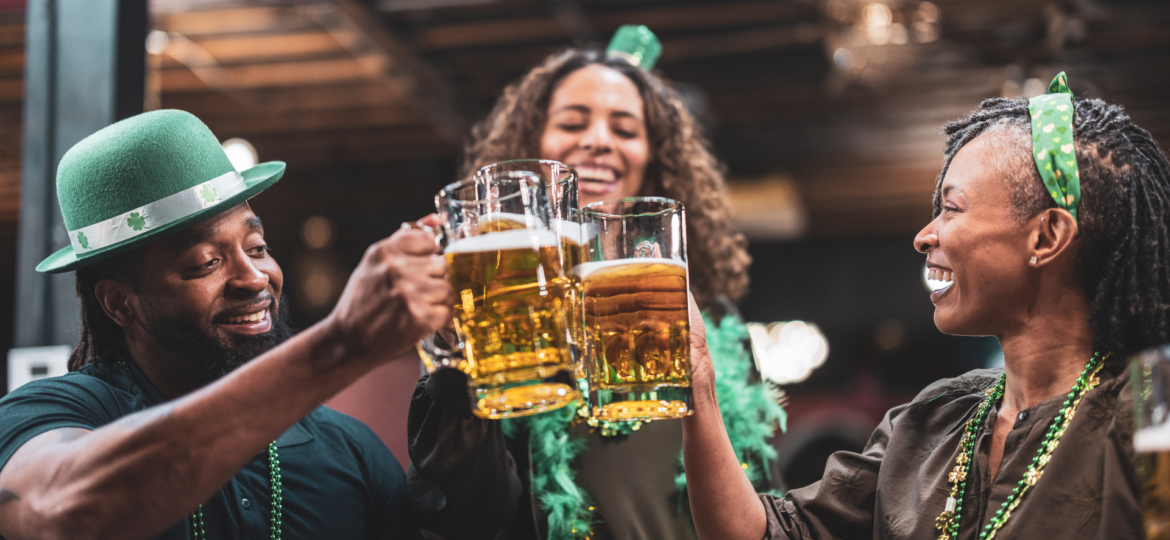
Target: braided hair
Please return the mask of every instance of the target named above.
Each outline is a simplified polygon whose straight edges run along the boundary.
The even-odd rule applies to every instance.
[[[1170,162],[1150,133],[1133,123],[1121,107],[1096,99],[1075,100],[1073,126],[1076,159],[1079,165],[1082,197],[1078,209],[1077,277],[1089,304],[1089,324],[1096,350],[1126,355],[1170,341]],[[941,183],[956,152],[981,134],[997,134],[989,142],[998,146],[1000,163],[993,164],[1006,174],[1014,215],[1021,222],[1056,204],[1046,191],[1031,155],[1031,132],[1027,98],[996,98],[985,100],[976,111],[943,127],[947,140],[944,162],[937,184],[934,205],[935,217],[941,210]]]
[[[73,372],[90,363],[116,363],[120,358],[129,357],[123,331],[104,310],[96,296],[96,286],[102,279],[112,279],[126,284],[139,293],[142,286],[142,253],[139,248],[76,271],[76,291],[81,303],[81,319],[79,341],[69,357],[68,368]]]

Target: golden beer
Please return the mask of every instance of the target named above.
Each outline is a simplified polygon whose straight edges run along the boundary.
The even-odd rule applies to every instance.
[[[567,272],[582,262],[584,255],[583,228],[577,223],[565,220],[557,220],[556,225],[561,240],[560,267],[566,270],[565,286],[560,289],[565,301],[564,317],[571,350],[581,347],[585,342],[585,335],[583,319],[582,289],[580,279],[574,274]],[[491,220],[481,223],[478,229],[482,232],[499,232],[525,229],[524,216],[509,214],[495,214]],[[584,363],[577,360],[578,379],[585,377]]]
[[[603,420],[671,418],[692,414],[690,382],[689,327],[686,266],[680,261],[663,258],[641,258],[585,263],[576,267],[573,271],[581,280],[584,297],[585,326],[592,372],[590,394],[595,403],[594,416]]]
[[[512,228],[506,219],[480,224],[480,231],[503,230],[453,241],[445,251],[454,294],[456,330],[464,344],[464,369],[470,377],[477,402],[474,408],[477,415],[492,418],[542,411],[560,406],[581,397],[572,382],[574,364],[569,349],[569,335],[565,295],[568,281],[563,275],[557,235],[549,230]]]
[[[1138,479],[1141,483],[1143,492],[1142,511],[1146,540],[1170,540],[1170,428],[1166,426],[1157,426],[1139,430],[1134,437],[1134,446],[1137,453],[1136,468]]]
[[[577,379],[583,379],[587,376],[585,363],[582,358],[586,344],[584,321],[583,289],[580,277],[570,270],[582,264],[584,256],[584,240],[581,225],[571,222],[561,221],[561,247],[567,281],[567,286],[565,290],[566,308],[566,319],[572,344],[571,348],[575,353]]]

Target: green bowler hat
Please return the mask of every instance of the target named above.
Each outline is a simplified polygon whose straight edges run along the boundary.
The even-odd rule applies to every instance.
[[[140,114],[109,126],[83,139],[65,154],[58,167],[56,183],[59,203],[71,244],[49,256],[35,270],[45,273],[60,273],[84,267],[207,220],[250,198],[275,183],[284,173],[285,163],[274,161],[260,164],[241,172],[236,171],[212,132],[195,115],[179,110],[161,110]]]

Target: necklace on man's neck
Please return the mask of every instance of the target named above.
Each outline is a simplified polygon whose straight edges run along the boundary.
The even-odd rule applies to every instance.
[[[280,540],[282,536],[282,488],[280,464],[275,440],[268,445],[267,452],[270,489],[272,501],[270,523],[270,540]],[[201,504],[191,516],[191,525],[192,535],[195,540],[207,540]],[[128,364],[124,359],[119,359],[117,363],[128,373],[132,373]]]
[[[1078,378],[1059,411],[1051,423],[1039,450],[1015,488],[979,534],[979,540],[991,540],[1007,521],[1026,494],[1039,480],[1062,436],[1070,424],[1071,420],[1083,397],[1101,382],[1097,375],[1110,355],[1101,356],[1095,352]],[[955,467],[948,477],[951,487],[944,511],[936,520],[936,529],[940,531],[939,540],[957,540],[968,472],[974,459],[976,437],[992,405],[1003,397],[1006,373],[999,378],[995,386],[987,390],[975,416],[966,422]]]

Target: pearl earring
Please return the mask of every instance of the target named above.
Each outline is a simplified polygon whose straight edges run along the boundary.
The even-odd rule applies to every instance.
[[[1032,264],[1036,264],[1038,261],[1037,257],[1036,256],[1032,256],[1034,257],[1031,257],[1030,261]]]

